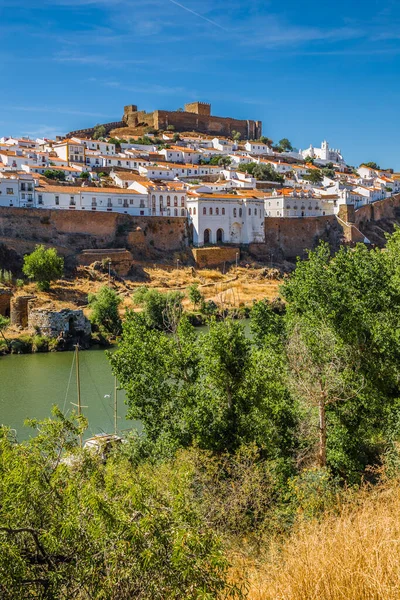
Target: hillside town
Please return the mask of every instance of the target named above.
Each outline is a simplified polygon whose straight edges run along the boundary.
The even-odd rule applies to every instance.
[[[262,135],[255,139],[246,139],[246,133],[261,132],[261,122],[254,122],[250,130],[235,120],[242,132],[230,129],[230,135],[203,133],[205,125],[192,132],[182,131],[163,115],[164,130],[156,130],[148,124],[135,135],[127,125],[139,126],[137,107],[125,107],[130,120],[111,132],[101,125],[52,140],[11,137],[0,137],[0,206],[78,211],[105,211],[145,217],[184,218],[188,223],[190,242],[195,246],[226,244],[245,245],[264,241],[265,218],[305,219],[338,215],[341,205],[351,205],[356,209],[400,192],[400,175],[389,169],[383,170],[374,163],[361,164],[358,168],[348,166],[339,149],[332,149],[326,140],[318,148],[311,145],[305,150],[293,148],[288,138],[275,142]],[[209,120],[210,106],[202,103],[192,103],[181,113],[169,113],[177,116],[176,123],[186,123],[183,119],[207,112],[203,119]],[[152,123],[161,121],[152,114]],[[225,118],[219,118],[226,130]]]

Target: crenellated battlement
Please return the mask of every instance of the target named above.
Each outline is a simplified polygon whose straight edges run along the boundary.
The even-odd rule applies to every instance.
[[[150,113],[143,111],[139,111],[137,105],[128,105],[124,107],[124,111],[123,122],[128,126],[134,128],[142,126],[151,127],[158,130],[165,130],[172,126],[175,131],[195,131],[201,133],[219,136],[231,136],[232,131],[240,132],[242,139],[258,139],[262,134],[262,121],[233,119],[229,117],[220,117],[211,115],[211,103],[196,101],[184,105],[184,110],[169,111],[163,110],[156,110]]]

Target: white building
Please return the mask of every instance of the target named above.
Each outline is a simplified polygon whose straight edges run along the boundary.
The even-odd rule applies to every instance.
[[[85,147],[82,143],[75,141],[71,139],[66,139],[59,143],[53,145],[53,149],[57,156],[63,160],[67,161],[68,165],[72,162],[79,163],[85,163]]]
[[[338,195],[315,197],[311,191],[305,192],[301,191],[296,193],[295,189],[290,195],[283,195],[278,192],[274,192],[271,196],[266,197],[264,201],[265,205],[265,213],[266,217],[291,217],[295,218],[308,217],[317,217],[331,215],[335,214],[335,210],[339,200]]]
[[[78,143],[83,144],[87,150],[97,151],[103,155],[115,155],[116,151],[115,144],[103,141],[97,140],[88,139],[84,139],[72,137],[71,141]]]
[[[188,214],[190,225],[192,242],[196,246],[201,246],[209,244],[225,243],[238,244],[249,244],[255,242],[263,242],[265,237],[264,232],[264,204],[262,199],[250,197],[242,197],[231,195],[190,195],[187,200]]]
[[[274,154],[271,148],[267,145],[260,142],[251,141],[247,141],[245,145],[245,148],[249,153],[254,154],[265,154],[270,155]]]
[[[311,144],[308,149],[304,150],[299,150],[299,152],[304,158],[309,157],[315,159],[323,164],[325,164],[329,162],[343,164],[345,163],[340,149],[330,149],[329,144],[325,139],[322,143],[320,148],[314,148]]]
[[[120,190],[113,188],[81,187],[49,185],[43,183],[36,188],[36,203],[38,207],[50,209],[81,210],[114,212],[118,212],[137,216],[148,216],[150,212],[148,204],[148,194],[139,192],[135,190]]]

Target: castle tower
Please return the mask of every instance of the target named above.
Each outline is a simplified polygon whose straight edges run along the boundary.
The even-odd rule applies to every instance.
[[[203,102],[200,102],[196,101],[198,102],[194,102],[186,104],[185,103],[184,110],[186,112],[192,113],[204,116],[211,116],[211,104]]]

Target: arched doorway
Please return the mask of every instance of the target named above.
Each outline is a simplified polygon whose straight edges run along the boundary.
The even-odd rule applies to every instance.
[[[241,224],[237,222],[236,222],[232,224],[231,233],[231,242],[234,243],[240,243],[241,239]]]
[[[211,241],[211,231],[210,229],[206,229],[204,232],[204,244],[209,244]]]
[[[217,243],[223,243],[224,239],[224,232],[222,228],[218,228],[216,234],[216,239]]]

